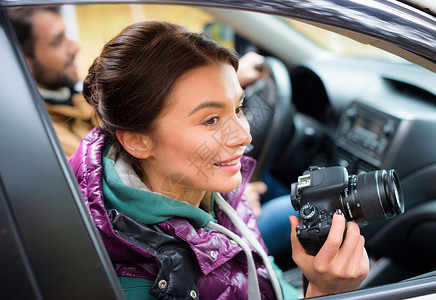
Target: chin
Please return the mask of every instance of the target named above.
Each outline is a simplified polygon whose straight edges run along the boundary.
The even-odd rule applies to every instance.
[[[242,181],[242,178],[239,177],[237,180],[232,180],[232,182],[228,182],[230,183],[226,185],[219,189],[221,190],[217,191],[220,193],[226,193],[230,192],[234,190],[241,185]]]

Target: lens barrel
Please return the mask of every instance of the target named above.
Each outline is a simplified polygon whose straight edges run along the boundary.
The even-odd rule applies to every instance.
[[[371,172],[364,173],[357,175],[353,175],[349,177],[349,185],[347,193],[342,198],[342,204],[345,214],[348,220],[352,220],[358,223],[365,223],[392,218],[404,212],[404,201],[398,176],[394,170],[378,170]]]

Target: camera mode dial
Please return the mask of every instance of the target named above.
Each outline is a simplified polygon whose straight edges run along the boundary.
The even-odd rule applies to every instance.
[[[304,220],[310,221],[315,219],[318,215],[318,213],[316,207],[309,203],[306,203],[300,210],[300,217]]]

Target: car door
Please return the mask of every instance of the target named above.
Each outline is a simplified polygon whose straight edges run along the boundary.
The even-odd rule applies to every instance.
[[[123,299],[124,297],[117,282],[114,271],[81,197],[80,192],[54,132],[48,114],[36,88],[4,11],[0,9],[0,66],[0,96],[0,133],[1,144],[0,151],[0,264],[1,268],[0,283],[2,299]]]

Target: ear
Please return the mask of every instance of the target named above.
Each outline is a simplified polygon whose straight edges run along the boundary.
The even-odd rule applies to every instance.
[[[118,140],[126,151],[134,157],[141,159],[149,158],[152,154],[152,148],[153,144],[149,136],[133,132],[117,130],[116,135]]]

